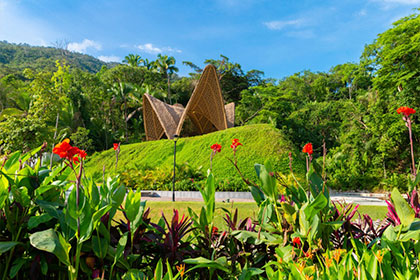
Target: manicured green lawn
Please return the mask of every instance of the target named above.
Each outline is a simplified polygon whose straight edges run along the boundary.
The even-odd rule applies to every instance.
[[[151,201],[147,201],[146,206],[151,208],[151,212],[152,222],[156,222],[160,219],[162,212],[169,221],[173,215],[173,209],[177,209],[182,217],[183,213],[188,217],[188,206],[199,215],[203,202],[191,202]],[[251,202],[239,202],[229,203],[217,202],[216,205],[215,226],[219,228],[226,228],[225,222],[223,219],[226,215],[222,208],[226,209],[233,212],[238,207],[238,216],[239,220],[243,219],[247,217],[256,218],[257,212],[257,207],[255,203]],[[387,208],[383,206],[371,206],[361,205],[358,209],[360,215],[367,214],[371,216],[373,220],[382,219],[386,216]],[[117,219],[123,218],[119,214],[116,218]]]
[[[364,205],[360,205],[358,209],[358,210],[361,215],[366,214],[367,214],[374,220],[380,219],[382,220],[386,215],[387,211],[387,207],[385,206],[374,206]]]
[[[266,160],[270,161],[274,170],[283,174],[289,174],[289,152],[293,152],[293,169],[296,176],[303,179],[305,166],[304,157],[299,150],[294,150],[292,145],[281,131],[267,124],[241,126],[194,137],[182,138],[178,140],[176,158],[178,166],[186,163],[194,170],[200,170],[203,175],[207,174],[210,164],[211,144],[218,143],[222,145],[221,152],[214,156],[212,166],[212,171],[217,182],[224,181],[216,187],[221,190],[240,190],[248,191],[248,187],[242,182],[236,169],[227,158],[231,159],[233,155],[231,147],[232,139],[237,138],[243,144],[236,153],[238,164],[245,177],[251,180],[257,180],[254,164],[258,163],[263,164]],[[130,170],[137,170],[149,168],[159,168],[166,170],[172,174],[174,144],[172,140],[160,140],[158,141],[149,141],[133,144],[122,145],[119,157],[117,170],[115,166],[115,150],[111,149],[92,155],[86,163],[86,174],[97,176],[101,179],[104,165],[107,175],[113,175]],[[231,183],[235,181],[235,189],[229,189]],[[162,187],[154,185],[154,190]]]

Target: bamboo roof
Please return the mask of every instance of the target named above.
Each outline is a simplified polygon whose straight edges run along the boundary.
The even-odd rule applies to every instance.
[[[158,140],[162,138],[164,133],[168,139],[172,139],[176,132],[177,126],[182,115],[184,111],[184,107],[180,104],[170,105],[148,94],[144,94],[143,99],[143,115],[146,134],[146,140]]]
[[[213,65],[207,65],[204,70],[196,87],[194,90],[178,125],[177,134],[181,136],[182,129],[185,120],[188,116],[197,128],[200,134],[204,134],[219,130],[222,130],[228,128],[226,114],[219,80],[216,69]]]
[[[167,139],[172,139],[174,135],[181,135],[185,123],[187,119],[192,121],[195,130],[194,135],[199,134],[204,134],[229,128],[234,126],[234,117],[235,103],[231,103],[224,105],[220,84],[216,69],[212,64],[205,67],[205,68],[196,86],[185,109],[181,104],[170,105],[148,94],[143,95],[143,113],[146,136],[146,140],[156,140],[160,139],[165,135]]]

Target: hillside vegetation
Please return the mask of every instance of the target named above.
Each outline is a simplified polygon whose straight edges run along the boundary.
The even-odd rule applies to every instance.
[[[91,73],[97,73],[103,66],[108,64],[91,56],[62,49],[50,47],[37,47],[24,44],[12,44],[5,41],[0,41],[0,77],[11,72],[18,72],[28,68],[35,70],[47,70],[51,71],[55,70],[56,63],[54,62],[57,60],[65,59],[69,65]]]
[[[211,144],[218,143],[222,145],[222,151],[214,156],[213,163],[213,172],[219,183],[219,189],[225,189],[248,190],[245,184],[241,182],[239,175],[227,158],[233,158],[233,153],[230,147],[232,139],[238,138],[243,145],[237,149],[238,164],[245,177],[256,180],[254,163],[263,163],[267,159],[271,161],[276,171],[289,175],[289,160],[288,153],[293,151],[291,143],[287,141],[280,131],[265,124],[259,124],[233,128],[205,135],[181,139],[177,143],[177,165],[187,163],[192,169],[201,169],[205,175],[210,164]],[[142,169],[146,166],[150,168],[158,167],[162,168],[173,166],[173,154],[174,144],[172,140],[160,140],[121,146],[117,170],[115,170],[115,153],[113,149],[94,154],[86,164],[86,173],[101,176],[104,163],[107,174],[121,173],[131,169]],[[303,174],[304,165],[303,161],[295,156],[293,164],[294,170],[297,174]],[[167,168],[168,172],[171,178],[171,169]]]

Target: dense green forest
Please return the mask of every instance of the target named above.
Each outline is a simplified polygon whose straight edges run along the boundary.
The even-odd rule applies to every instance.
[[[404,189],[410,172],[410,154],[407,128],[395,110],[402,105],[420,109],[420,16],[415,14],[395,22],[392,28],[377,36],[373,43],[366,45],[359,61],[334,66],[327,72],[303,71],[281,79],[264,78],[264,73],[258,70],[244,71],[239,63],[233,62],[226,57],[205,60],[204,64],[213,63],[218,70],[225,101],[236,103],[236,125],[268,123],[281,130],[298,149],[308,142],[313,142],[315,157],[322,164],[325,145],[327,178],[329,186],[340,189],[389,189],[396,186]],[[54,48],[31,47],[27,45],[17,45],[0,42],[0,133],[1,153],[16,150],[27,150],[45,141],[52,145],[65,137],[70,137],[74,144],[90,152],[109,149],[113,142],[134,143],[145,140],[142,116],[142,94],[148,93],[167,102],[186,104],[199,77],[202,69],[192,62],[181,62],[191,67],[192,73],[187,77],[178,77],[175,58],[159,54],[154,62],[133,54],[127,55],[122,65],[107,65],[94,58]],[[416,124],[419,115],[414,114],[413,132],[416,158],[419,158],[419,143],[420,127]]]
[[[73,67],[92,73],[97,73],[104,65],[111,66],[115,64],[111,63],[106,63],[91,56],[66,50],[65,47],[61,48],[47,47],[35,47],[24,44],[11,44],[5,41],[0,41],[0,77],[8,74],[21,72],[27,68],[39,71],[40,70],[55,71],[55,60],[64,60]]]

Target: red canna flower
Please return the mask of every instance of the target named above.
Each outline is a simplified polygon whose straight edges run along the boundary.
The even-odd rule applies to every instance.
[[[87,154],[84,150],[80,150],[79,148],[71,146],[70,144],[70,140],[68,139],[64,139],[61,143],[57,144],[53,149],[53,153],[54,153],[60,156],[60,158],[64,158],[68,160],[68,161],[72,163],[75,162],[79,162],[79,158],[84,159],[86,158]]]
[[[212,149],[214,153],[221,152],[221,148],[222,148],[220,144],[216,143],[212,145],[211,148]]]
[[[62,142],[57,144],[53,149],[53,153],[54,153],[60,156],[60,158],[65,158],[67,154],[67,150],[72,146],[68,143],[70,143],[70,139],[67,138],[62,141]]]
[[[307,155],[312,155],[313,153],[313,147],[311,143],[307,143],[303,148],[302,152],[309,154]]]
[[[294,239],[293,237],[292,244],[293,246],[297,246],[296,245],[300,247],[301,245],[301,241],[299,237],[295,237]]]
[[[113,143],[113,149],[116,150],[119,148],[120,144],[121,143]]]
[[[242,142],[241,144],[238,139],[234,139],[233,138],[232,143],[230,147],[235,150],[237,150],[235,149],[239,146],[242,146]]]
[[[416,113],[416,109],[415,111],[414,109],[413,109],[405,106],[401,107],[397,109],[397,113],[400,114],[402,113],[403,114],[407,117],[411,115],[412,114]]]

